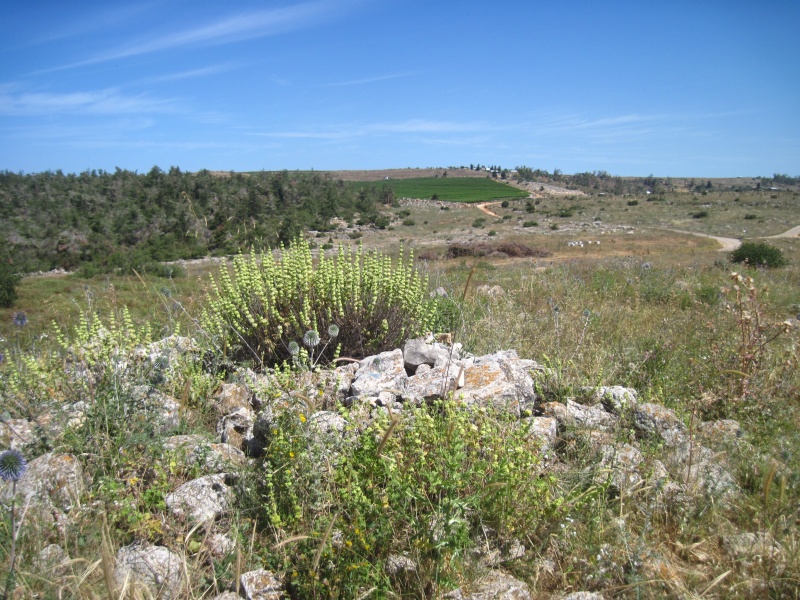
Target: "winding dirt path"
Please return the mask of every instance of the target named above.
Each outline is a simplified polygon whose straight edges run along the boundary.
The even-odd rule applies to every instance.
[[[712,239],[720,243],[722,247],[717,250],[721,252],[729,252],[735,250],[741,246],[742,242],[740,239],[717,236],[695,232],[673,229],[667,229],[668,231]]]
[[[502,202],[482,202],[484,203],[479,203],[475,205],[478,209],[491,216],[498,217],[500,216],[492,211],[487,207],[498,205]]]
[[[791,238],[800,237],[800,225],[799,225],[792,228],[785,232],[776,235],[770,236],[766,239],[787,238]]]
[[[670,231],[713,239],[721,244],[720,252],[729,252],[735,250],[741,246],[743,240],[735,238],[730,238],[680,230],[668,229]],[[795,238],[800,237],[800,225],[792,228],[782,233],[771,236],[766,236],[762,239]]]

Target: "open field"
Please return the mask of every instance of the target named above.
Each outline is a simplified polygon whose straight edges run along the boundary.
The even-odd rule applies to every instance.
[[[390,180],[372,184],[376,186],[388,185],[393,189],[396,198],[426,199],[434,197],[439,200],[471,203],[506,198],[528,197],[527,193],[522,190],[486,177],[481,178],[457,177],[443,177],[441,178],[421,178]],[[363,186],[362,182],[350,185]]]
[[[384,229],[342,220],[337,229],[307,235],[319,252],[324,245],[376,248],[396,257],[401,247],[415,251],[415,267],[449,295],[439,309],[455,340],[477,356],[511,349],[547,368],[536,382],[540,413],[546,403],[585,402],[599,386],[621,385],[637,390],[639,403],[653,403],[673,410],[688,440],[689,468],[675,470],[668,440],[642,434],[633,415],[622,411],[616,427],[590,433],[576,424],[559,425],[554,461],[533,476],[516,463],[486,470],[494,482],[438,508],[433,505],[454,488],[429,462],[416,482],[436,490],[409,503],[417,489],[409,483],[386,498],[351,494],[349,482],[378,473],[380,480],[363,488],[367,494],[395,475],[383,467],[442,456],[454,461],[439,466],[466,479],[464,441],[477,434],[493,445],[514,427],[484,411],[478,434],[468,421],[437,422],[430,430],[369,429],[363,439],[371,444],[341,461],[312,459],[305,446],[312,414],[323,408],[356,420],[344,407],[323,406],[322,393],[284,375],[268,397],[291,403],[297,418],[270,422],[275,454],[232,469],[238,485],[232,510],[213,525],[231,534],[235,550],[219,557],[206,548],[213,527],[196,529],[170,515],[165,496],[199,472],[167,451],[151,417],[135,419],[126,404],[128,385],[147,385],[178,398],[181,417],[174,432],[217,440],[218,391],[239,377],[197,319],[213,298],[209,276],[218,273],[225,260],[186,261],[184,277],[49,275],[23,278],[15,307],[0,310],[0,391],[5,419],[34,419],[43,405],[68,406],[79,400],[91,408],[90,417],[60,437],[47,434],[27,448],[28,459],[50,450],[78,455],[88,484],[74,521],[60,533],[27,521],[21,530],[18,585],[29,597],[106,597],[101,548],[106,543],[114,550],[135,541],[167,546],[177,552],[191,584],[183,599],[213,598],[250,569],[268,568],[292,581],[296,600],[314,583],[319,598],[365,593],[369,588],[406,590],[404,597],[424,598],[483,577],[486,568],[472,563],[468,536],[450,532],[441,546],[403,545],[407,531],[433,529],[429,508],[447,510],[456,525],[474,517],[490,499],[509,498],[510,504],[491,504],[511,525],[502,533],[526,547],[524,555],[497,559],[503,570],[526,582],[536,600],[556,600],[568,591],[589,590],[620,598],[798,598],[800,574],[800,242],[797,236],[798,192],[750,191],[625,196],[557,194],[488,205],[493,217],[469,203],[422,200],[382,209],[390,224]],[[56,333],[77,326],[81,316],[122,323],[124,306],[137,326],[148,324],[154,341],[175,333],[196,339],[203,360],[164,372],[144,367],[131,383],[119,375],[120,355],[135,332],[117,347],[107,334],[87,334],[67,352],[56,343]],[[776,270],[734,265],[711,235],[768,242],[782,250],[789,264]],[[705,451],[730,477],[736,492],[722,499],[691,488],[692,462]],[[497,255],[444,258],[450,244],[514,242],[542,250],[542,256],[518,259]],[[626,490],[609,482],[609,447],[635,457],[643,483]],[[386,555],[410,551],[423,567],[407,580],[385,578]],[[65,547],[74,562],[63,570],[39,571],[32,558],[51,542]],[[742,429],[732,437],[710,442],[699,423],[734,418]],[[324,491],[305,486],[323,466],[332,471],[346,466]],[[271,482],[289,467],[298,473],[276,505]],[[515,460],[525,447],[504,445],[486,458]],[[5,519],[0,526],[0,566],[8,555],[10,535]],[[92,353],[107,351],[114,366],[91,362]],[[28,315],[25,327],[11,321],[18,310]],[[348,589],[336,578],[341,572],[356,582]],[[354,504],[331,504],[339,491]],[[486,525],[480,539],[500,534]],[[22,360],[33,355],[46,369]]]

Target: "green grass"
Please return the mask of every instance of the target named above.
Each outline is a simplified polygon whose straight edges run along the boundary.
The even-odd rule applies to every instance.
[[[397,198],[412,198],[427,199],[437,195],[439,200],[446,201],[469,202],[479,202],[496,200],[506,198],[520,198],[527,197],[528,193],[503,183],[498,182],[492,179],[468,177],[447,177],[443,178],[419,178],[363,183],[365,182],[352,182],[347,184],[356,187],[372,186],[381,187],[388,184],[393,188]]]

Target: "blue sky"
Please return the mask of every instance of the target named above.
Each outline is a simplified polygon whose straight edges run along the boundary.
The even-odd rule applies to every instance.
[[[606,170],[612,174],[707,177],[800,174],[800,2],[681,1],[587,2],[404,0],[214,1],[73,2],[32,0],[4,6],[0,58],[0,169],[30,172],[55,170],[180,168],[186,170],[366,169],[441,166],[476,163],[578,171]]]

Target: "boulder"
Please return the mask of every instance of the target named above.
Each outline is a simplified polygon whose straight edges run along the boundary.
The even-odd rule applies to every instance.
[[[164,443],[165,451],[181,453],[182,457],[188,464],[198,467],[203,471],[210,474],[224,472],[233,467],[239,467],[246,464],[246,456],[242,451],[227,443],[217,443],[211,442],[199,435],[180,435],[167,438]]]
[[[183,575],[183,564],[180,556],[161,546],[145,546],[134,544],[119,549],[116,556],[116,565],[114,571],[114,580],[119,590],[125,589],[132,590],[139,586],[145,587],[153,597],[159,600],[176,600],[183,597],[183,591],[185,583]]]
[[[222,417],[217,423],[216,430],[221,442],[229,444],[240,449],[245,448],[249,450],[254,436],[253,431],[255,418],[255,414],[251,409],[242,407],[229,414]]]
[[[135,408],[151,415],[154,419],[158,431],[163,434],[175,429],[180,425],[180,415],[181,407],[179,402],[174,398],[149,385],[141,385],[132,387],[130,396]]]
[[[531,595],[527,584],[511,576],[499,571],[491,571],[483,578],[466,589],[460,588],[443,595],[443,598],[451,600],[531,600]]]
[[[230,414],[241,408],[248,409],[252,408],[251,401],[253,397],[253,393],[244,385],[236,383],[223,383],[215,399],[216,407],[219,415],[225,415]]]
[[[638,403],[638,392],[634,389],[621,386],[600,386],[594,393],[594,398],[596,402],[602,403],[606,410],[619,414],[625,410],[635,408]]]
[[[408,378],[402,394],[404,401],[417,403],[432,399],[443,398],[449,393],[463,387],[465,383],[464,368],[459,364],[454,362],[447,366],[430,367],[424,364],[419,366],[416,374]],[[420,373],[420,367],[428,367]]]
[[[262,569],[243,573],[240,578],[240,585],[245,598],[248,600],[280,600],[284,598],[283,591],[283,586],[281,582],[272,572]]]
[[[669,447],[674,447],[684,442],[687,436],[687,428],[673,410],[658,404],[646,403],[637,406],[634,410],[635,425],[641,431],[658,437]]]
[[[505,371],[497,360],[483,360],[479,361],[476,359],[475,363],[466,369],[464,375],[464,385],[455,396],[469,406],[479,406],[490,405],[499,410],[519,417],[521,413],[521,398],[516,386],[513,381],[509,381]]]
[[[403,350],[403,357],[405,369],[409,373],[414,373],[419,365],[426,364],[430,366],[434,366],[440,358],[449,359],[451,353],[449,349],[437,343],[430,344],[422,339],[410,339],[406,341]]]
[[[597,483],[609,481],[612,488],[621,494],[628,493],[640,485],[644,481],[638,470],[643,461],[643,456],[637,448],[627,443],[607,447],[602,450],[602,458],[595,478]]]
[[[29,462],[25,473],[16,484],[16,496],[22,503],[29,500],[32,508],[40,508],[43,515],[56,510],[62,516],[80,505],[80,501],[85,489],[81,464],[74,455],[50,453],[41,456]],[[13,485],[9,482],[0,485],[0,500],[10,500]]]
[[[165,499],[167,506],[175,516],[197,522],[202,522],[215,519],[228,511],[232,503],[233,495],[231,488],[226,485],[226,476],[222,474],[213,474],[190,481],[178,487],[174,492],[167,495]]]
[[[399,349],[382,353],[376,356],[371,356],[360,361],[358,369],[355,374],[351,387],[351,395],[359,397],[377,397],[381,391],[403,390],[408,378],[404,365],[403,352]]]

